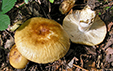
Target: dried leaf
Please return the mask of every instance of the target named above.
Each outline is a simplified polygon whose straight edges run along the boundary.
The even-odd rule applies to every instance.
[[[93,50],[89,49],[91,48],[85,47],[87,51],[87,55],[88,54],[96,55],[96,51],[95,53],[94,48]]]
[[[74,59],[72,59],[68,64],[67,68],[72,68],[73,67]]]
[[[113,24],[113,22],[110,22],[108,25],[108,30],[109,32]]]
[[[68,13],[66,12],[70,12],[69,11],[74,5],[76,1],[77,0],[64,0],[59,7],[60,12],[63,14]]]
[[[11,38],[7,40],[5,44],[5,49],[9,48],[14,44],[14,40],[15,39]]]
[[[92,8],[90,9],[94,9],[95,7],[95,0],[87,0],[87,4]]]
[[[0,37],[0,46],[4,45],[3,44],[3,41],[1,37],[1,34]]]
[[[68,68],[67,71],[73,71],[73,68]]]
[[[113,61],[113,48],[107,48],[106,51],[106,61],[109,63]]]
[[[16,30],[22,23],[22,20],[15,22],[13,26],[11,28],[10,26],[10,31],[12,31],[12,32]]]
[[[104,50],[108,48],[109,46],[113,44],[113,38],[111,37],[108,41],[107,43],[103,49]]]

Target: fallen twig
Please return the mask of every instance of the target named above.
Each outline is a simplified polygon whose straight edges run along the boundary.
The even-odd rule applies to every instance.
[[[74,66],[83,70],[88,71],[90,70],[88,70],[83,68],[78,65],[73,64]]]

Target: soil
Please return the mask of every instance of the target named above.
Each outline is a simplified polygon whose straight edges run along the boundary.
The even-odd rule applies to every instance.
[[[91,70],[92,71],[98,71],[96,70],[103,71],[113,71],[113,33],[113,1],[111,0],[76,0],[75,4],[74,5],[71,9],[71,10],[64,14],[61,14],[60,10],[59,12],[59,7],[63,1],[64,0],[55,0],[54,3],[50,3],[49,0],[34,0],[36,1],[29,0],[31,1],[27,4],[24,4],[24,1],[20,0],[17,0],[15,6],[6,14],[9,15],[11,24],[9,26],[6,30],[2,31],[0,31],[0,71],[83,71],[81,70],[87,71]],[[15,31],[10,31],[11,26],[13,26],[16,21],[22,20],[22,22],[23,22],[30,18],[39,16],[42,17],[55,20],[56,21],[62,25],[62,22],[65,16],[74,10],[79,10],[83,9],[85,5],[87,5],[88,4],[92,9],[92,10],[96,11],[100,18],[105,22],[107,29],[107,33],[105,38],[103,42],[98,45],[94,46],[89,46],[80,44],[76,44],[71,42],[70,50],[68,52],[64,57],[52,63],[45,64],[41,64],[35,63],[31,61],[28,63],[24,69],[16,69],[11,66],[9,62],[9,54],[10,50],[14,44],[14,37]]]

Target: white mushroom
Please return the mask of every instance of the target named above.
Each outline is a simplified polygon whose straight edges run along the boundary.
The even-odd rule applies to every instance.
[[[85,9],[80,10],[76,10],[71,14],[69,14],[64,18],[63,23],[64,30],[67,32],[72,42],[80,44],[90,45],[91,46],[96,45],[102,42],[104,39],[106,35],[106,27],[104,22],[100,19],[98,15],[96,15],[96,12],[91,10],[91,8],[87,5],[83,8]]]

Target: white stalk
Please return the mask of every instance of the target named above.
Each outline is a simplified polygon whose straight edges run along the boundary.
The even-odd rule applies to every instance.
[[[92,11],[90,7],[88,5],[81,11],[79,21],[79,27],[78,25],[79,30],[83,32],[88,31],[92,24],[93,24],[94,20],[94,19],[96,15],[95,11]]]

